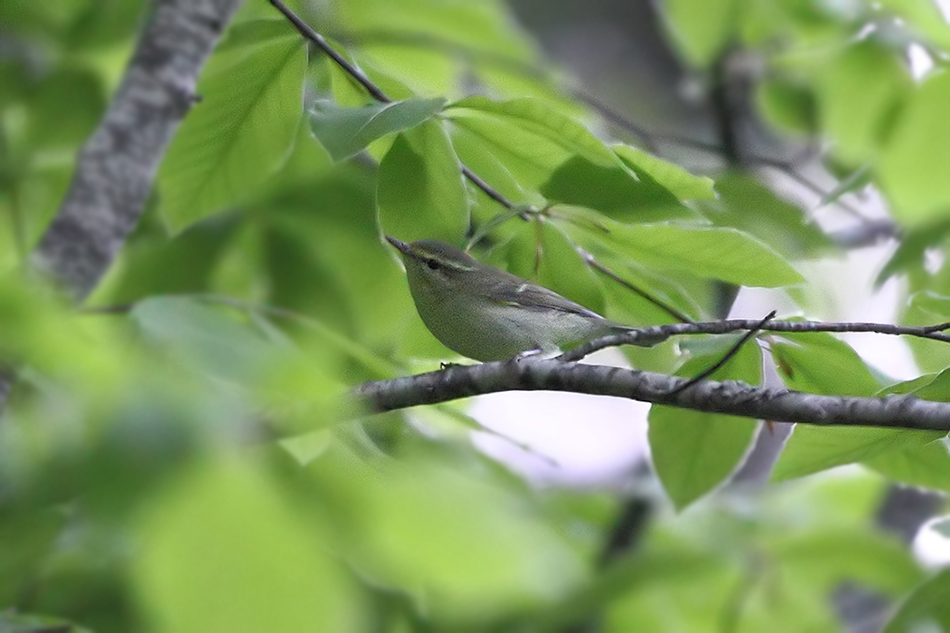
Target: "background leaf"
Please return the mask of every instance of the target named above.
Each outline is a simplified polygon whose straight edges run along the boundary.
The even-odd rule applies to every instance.
[[[302,631],[317,628],[344,632],[362,630],[358,596],[341,566],[319,544],[314,529],[292,510],[282,492],[248,464],[221,459],[190,472],[145,519],[142,528],[143,547],[132,576],[147,599],[146,608],[157,631],[197,632],[225,628],[230,631],[258,631],[272,627],[285,631]]]
[[[950,123],[943,115],[945,106],[950,98],[950,73],[938,72],[930,76],[908,100],[907,105],[896,122],[880,162],[880,177],[883,185],[893,200],[898,217],[910,224],[916,224],[936,217],[950,205],[950,185],[939,176],[950,167],[950,148],[939,140],[950,134]]]

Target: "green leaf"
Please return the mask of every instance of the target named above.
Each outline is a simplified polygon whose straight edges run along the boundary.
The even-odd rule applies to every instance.
[[[90,629],[80,627],[66,620],[53,617],[34,615],[23,613],[16,613],[8,610],[0,615],[0,631],[7,633],[34,633],[38,631],[46,631],[53,630],[59,633],[89,633]]]
[[[30,85],[30,80],[25,63],[3,58],[0,62],[0,109],[4,109],[21,100],[27,95]]]
[[[950,492],[950,440],[937,432],[933,441],[901,450],[888,452],[864,461],[863,465],[883,475],[889,479],[911,485]],[[937,375],[924,375],[912,380],[890,386],[879,395],[896,394],[912,394],[920,398],[933,401],[950,402],[950,370],[946,370]]]
[[[526,40],[511,15],[506,4],[496,0],[477,2],[446,2],[439,0],[400,0],[392,2],[380,2],[376,0],[350,0],[337,8],[346,27],[359,32],[404,34],[415,38],[426,37],[457,46],[461,50],[483,51],[514,60],[527,60],[533,58],[533,48]]]
[[[545,202],[543,198],[535,192],[524,188],[504,163],[497,158],[491,150],[491,146],[483,142],[481,138],[464,128],[457,126],[452,126],[451,135],[452,142],[460,160],[494,188],[512,202],[523,204],[533,204],[540,208]],[[488,200],[487,196],[482,196],[482,199]]]
[[[105,279],[99,284],[90,300],[93,305],[109,305],[133,303],[149,296],[164,294],[178,294],[208,292],[215,268],[240,227],[237,217],[228,217],[195,224],[173,238],[140,235],[129,242],[123,250],[117,263],[111,267]],[[244,261],[250,259],[245,249],[241,254]]]
[[[623,557],[597,580],[605,586],[592,593],[591,601],[597,606],[603,602],[605,631],[619,632],[630,631],[689,631],[693,633],[713,633],[716,629],[713,623],[721,619],[722,605],[727,603],[741,577],[740,561],[728,561],[710,548],[695,552],[681,543],[675,548],[667,546],[668,551],[648,549],[632,557]],[[588,606],[579,616],[595,611]],[[689,608],[670,608],[670,605],[689,605]],[[621,574],[614,571],[625,566]]]
[[[816,112],[814,96],[808,88],[798,83],[780,78],[766,78],[757,83],[755,95],[756,102],[765,119],[775,127],[799,134],[814,134],[816,127]]]
[[[917,224],[945,213],[950,204],[950,179],[944,178],[950,169],[950,144],[944,141],[950,137],[950,119],[946,115],[950,99],[950,72],[943,71],[932,74],[910,98],[897,120],[879,163],[880,180],[894,204],[893,209],[898,218],[910,224]]]
[[[950,218],[935,218],[916,227],[912,227],[904,232],[902,238],[892,256],[884,265],[875,281],[875,285],[879,286],[896,274],[922,272],[924,268],[926,251],[931,248],[937,246],[947,239],[950,229]]]
[[[863,586],[896,597],[912,589],[921,579],[922,573],[907,546],[894,536],[873,529],[864,523],[857,525],[836,525],[831,522],[812,526],[808,529],[770,539],[768,554],[783,571],[783,577],[790,584],[809,587],[817,597],[835,591],[846,580],[859,583]]]
[[[688,62],[695,66],[704,67],[709,66],[728,44],[739,21],[740,9],[738,0],[708,0],[701,2],[694,2],[690,0],[664,0],[665,15],[669,28]]]
[[[907,23],[927,40],[944,49],[950,48],[950,27],[939,3],[917,0],[881,0],[881,5]]]
[[[389,134],[410,129],[431,118],[446,103],[441,99],[415,100],[377,104],[354,108],[342,107],[329,100],[320,100],[315,102],[309,112],[310,123],[313,133],[330,155],[337,161],[347,158],[361,151],[370,143]]]
[[[907,597],[894,616],[884,629],[884,633],[907,633],[913,631],[945,631],[950,629],[950,601],[946,600],[950,592],[950,570],[943,570],[932,577],[921,585]]]
[[[162,215],[175,231],[221,210],[252,193],[283,163],[295,139],[302,111],[302,86],[306,68],[306,49],[301,38],[283,21],[257,21],[236,25],[209,61],[197,89],[203,100],[194,106],[172,142],[159,173]]]
[[[375,42],[368,40],[354,54],[360,67],[391,97],[459,95],[460,87],[458,77],[463,71],[461,60],[451,55],[446,55],[444,50],[436,48],[398,46],[386,41]]]
[[[774,287],[799,283],[804,280],[793,267],[771,248],[745,233],[731,228],[697,227],[658,224],[652,225],[625,225],[606,220],[599,223],[601,228],[578,227],[586,237],[578,235],[578,239],[609,247],[632,260],[660,269],[685,271],[700,277],[709,277],[740,285]],[[596,245],[587,249],[597,251]]]
[[[873,41],[867,40],[847,48],[821,72],[818,87],[818,97],[822,128],[837,142],[836,150],[845,159],[856,162],[867,159],[876,153],[898,108],[912,88],[912,81],[902,61],[898,60],[894,52]]]
[[[499,102],[480,96],[474,96],[462,100],[448,106],[446,113],[449,117],[464,116],[463,111],[478,112],[487,117],[507,121],[522,129],[553,142],[568,152],[579,154],[595,164],[603,166],[611,166],[617,164],[617,158],[603,143],[582,125],[552,109],[539,99],[525,98]]]
[[[516,237],[508,244],[507,253],[508,268],[510,272],[549,288],[570,299],[596,312],[602,313],[605,303],[602,285],[578,253],[573,243],[555,226],[547,222],[539,223],[519,223]]]
[[[696,317],[702,313],[694,295],[682,287],[666,273],[654,271],[630,261],[625,256],[614,253],[597,254],[597,262],[605,266],[624,280],[671,308],[691,317]],[[675,322],[677,319],[639,294],[618,283],[611,282],[603,284],[608,298],[608,304],[612,309],[611,318],[627,325],[652,325]]]
[[[854,350],[847,344],[827,333],[782,333],[781,337],[786,341],[777,340],[770,346],[782,379],[789,388],[809,393],[849,396],[870,396],[878,392],[882,386]]]
[[[73,69],[61,69],[45,78],[32,92],[27,100],[29,114],[27,134],[27,140],[32,149],[72,149],[85,141],[95,128],[103,113],[106,105],[100,80],[94,73]]]
[[[673,194],[645,173],[637,177],[627,168],[621,165],[603,166],[595,164],[581,156],[574,156],[555,170],[548,181],[541,186],[540,192],[551,202],[587,207],[601,211],[614,218],[628,222],[655,222],[673,219],[690,219],[696,217],[696,213],[682,205]]]
[[[778,481],[800,477],[841,465],[868,460],[892,451],[923,446],[940,437],[942,433],[932,432],[859,427],[821,427],[810,425],[797,425],[774,469],[772,479]],[[846,396],[871,396],[879,392],[881,386],[854,350],[828,333],[781,335],[793,340],[796,345],[774,341],[771,349],[783,380],[789,388],[811,393]]]
[[[734,227],[750,234],[776,249],[786,257],[797,258],[825,253],[832,249],[832,243],[818,225],[810,221],[802,209],[778,196],[759,180],[733,170],[716,180],[716,188],[720,198],[715,202],[702,203],[700,207],[711,221],[717,225]]]
[[[556,168],[575,155],[580,155],[595,165],[610,167],[619,165],[619,159],[601,142],[580,124],[552,109],[540,100],[527,98],[496,102],[483,97],[471,97],[445,107],[444,115],[452,121],[453,126],[463,128],[478,139],[506,168],[525,189],[535,190],[550,177]]]
[[[460,244],[468,227],[469,203],[458,160],[441,122],[429,121],[398,135],[379,167],[377,198],[380,224],[384,233],[406,241],[428,238],[438,238],[450,243]]]
[[[830,525],[816,526],[804,532],[776,536],[769,545],[769,553],[797,584],[808,585],[818,593],[832,592],[846,579],[893,596],[898,596],[912,588],[921,579],[922,573],[905,545],[893,536],[863,527]]]
[[[70,49],[108,50],[124,43],[128,37],[132,36],[137,32],[147,8],[136,2],[128,2],[124,0],[104,0],[95,2],[85,2],[85,11],[69,26],[69,30],[63,35]]]
[[[725,481],[736,470],[749,447],[757,425],[756,421],[746,418],[654,405],[649,412],[649,442],[654,466],[664,489],[680,511]],[[713,374],[713,380],[732,379],[754,384],[761,383],[761,350],[754,341],[748,341],[726,365]],[[693,358],[677,372],[679,376],[692,377],[719,361],[733,342],[725,340],[714,353]]]
[[[65,526],[66,518],[51,508],[40,509],[23,507],[17,507],[15,498],[8,498],[5,510],[0,516],[0,539],[6,543],[16,543],[16,547],[9,550],[0,560],[0,599],[9,604],[16,602],[18,596],[24,589],[33,570],[42,566],[56,546],[56,540],[61,537]],[[0,630],[4,629],[0,620]]]
[[[354,473],[330,453],[310,464],[318,491],[343,478],[350,512],[358,510],[357,522],[348,528],[348,550],[353,552],[357,568],[377,586],[397,588],[424,597],[428,613],[457,624],[444,630],[462,630],[461,622],[482,622],[494,615],[555,604],[582,581],[586,573],[579,557],[525,498],[483,476],[476,478],[462,473],[457,466],[440,465],[426,459],[390,464],[380,472],[367,469]]]
[[[167,494],[152,505],[142,523],[140,545],[133,562],[132,577],[153,630],[186,633],[225,630],[235,633],[269,631],[359,631],[364,624],[360,604],[351,580],[321,542],[321,531],[294,511],[284,491],[255,469],[243,455],[241,459],[219,457],[190,471]]]
[[[612,149],[631,170],[640,178],[645,176],[667,190],[680,200],[699,199],[716,199],[716,192],[714,188],[714,181],[709,177],[693,175],[678,165],[665,161],[630,145],[613,145]]]
[[[889,480],[919,487],[950,492],[950,450],[947,438],[943,437],[922,445],[896,451],[891,451],[863,461],[863,465],[879,473]]]
[[[134,320],[149,339],[196,362],[204,369],[218,375],[242,381],[261,372],[274,352],[274,347],[248,326],[237,321],[220,306],[215,306],[191,297],[158,297],[144,300],[136,304],[131,313]]]

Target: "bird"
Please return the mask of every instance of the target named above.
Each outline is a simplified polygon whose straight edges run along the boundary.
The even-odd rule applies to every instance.
[[[549,289],[480,262],[459,248],[435,239],[423,239],[407,243],[387,235],[386,240],[399,251],[405,266],[410,292],[419,315],[429,331],[444,345],[462,356],[484,362],[537,354],[553,356],[567,349],[601,336],[628,331],[632,328],[614,322],[581,305],[570,300]]]

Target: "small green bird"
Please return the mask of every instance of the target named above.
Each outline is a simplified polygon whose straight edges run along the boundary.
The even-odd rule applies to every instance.
[[[410,290],[419,315],[432,334],[447,347],[464,356],[481,361],[504,360],[525,352],[537,352],[550,355],[600,336],[627,331],[631,328],[611,321],[553,291],[506,272],[481,263],[458,248],[437,240],[425,239],[409,243],[387,236],[387,240],[400,251],[406,268]]]

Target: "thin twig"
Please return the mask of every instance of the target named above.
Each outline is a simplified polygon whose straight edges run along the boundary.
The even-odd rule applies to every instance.
[[[671,324],[639,328],[598,338],[566,352],[557,358],[563,361],[576,361],[604,348],[629,344],[641,346],[654,346],[674,336],[685,335],[710,334],[715,335],[738,331],[759,329],[772,332],[799,333],[821,332],[836,333],[855,332],[910,336],[950,343],[950,334],[942,333],[950,328],[950,323],[943,323],[930,326],[904,326],[887,324],[855,322],[773,321],[763,325],[760,320],[745,320],[736,319],[708,322]]]
[[[765,318],[761,320],[757,327],[751,329],[747,332],[724,354],[722,358],[710,367],[688,381],[676,387],[671,395],[674,395],[687,389],[710,376],[722,367],[731,359],[735,356],[744,344],[758,333],[767,322],[773,319],[776,315],[776,311],[772,310]]]
[[[462,174],[478,188],[482,190],[489,197],[497,202],[508,210],[515,210],[515,204],[509,200],[502,194],[495,189],[464,164],[460,162]],[[528,218],[525,214],[519,214],[524,221]]]
[[[391,98],[360,69],[355,65],[351,63],[331,46],[324,37],[307,24],[280,0],[268,0],[272,5],[286,17],[303,36],[315,44],[319,49],[325,53],[368,92],[373,99],[381,103],[392,103]],[[511,211],[516,206],[512,202],[486,182],[468,167],[461,163],[461,171],[468,180],[492,199]]]
[[[668,314],[682,323],[696,323],[684,314],[643,290],[621,276],[609,268],[600,263],[589,253],[585,251],[581,251],[582,256],[588,265],[609,278]]]
[[[272,5],[290,21],[300,34],[312,42],[335,62],[348,74],[352,77],[377,101],[381,103],[388,103],[392,101],[379,86],[374,83],[362,70],[350,62],[333,48],[324,37],[307,24],[280,0],[269,0]]]
[[[356,46],[372,43],[392,44],[439,50],[443,52],[460,54],[470,61],[486,62],[508,70],[513,73],[532,78],[542,78],[548,75],[535,65],[502,55],[474,49],[450,40],[427,34],[399,34],[380,31],[365,31],[355,34],[349,33],[337,35],[338,39],[350,42]],[[633,122],[595,97],[577,88],[566,88],[567,92],[575,99],[587,105],[608,121],[633,135],[648,149],[657,154],[660,143],[683,146],[721,156],[726,151],[722,144],[672,134],[653,132]],[[747,165],[773,168],[783,173],[822,198],[823,207],[829,192],[797,170],[793,162],[752,153],[742,155]],[[857,208],[842,200],[832,200],[833,204],[862,220],[867,220],[866,216]]]

